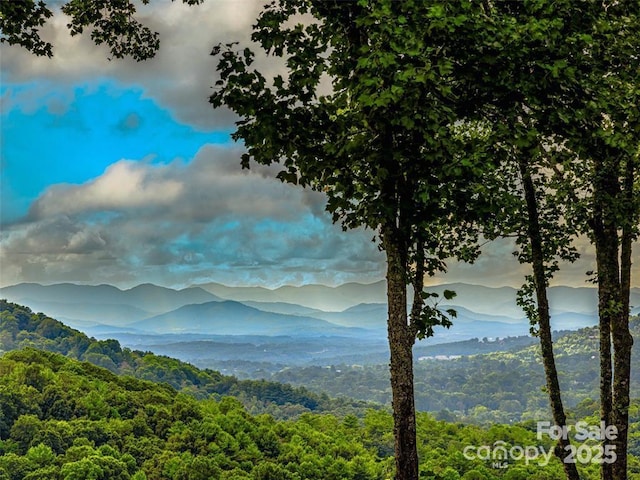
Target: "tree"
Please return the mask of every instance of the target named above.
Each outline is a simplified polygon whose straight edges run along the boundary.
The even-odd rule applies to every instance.
[[[476,147],[477,134],[473,118],[467,117],[466,102],[472,93],[467,76],[467,51],[483,40],[478,24],[483,9],[473,2],[451,2],[440,4],[419,1],[366,3],[289,0],[268,5],[257,20],[252,38],[266,53],[281,59],[287,73],[268,79],[253,67],[255,53],[232,43],[215,47],[212,54],[220,57],[218,71],[221,77],[210,100],[214,107],[227,106],[241,117],[232,138],[242,141],[247,149],[241,165],[280,163],[283,167],[278,176],[281,180],[326,192],[328,199],[327,209],[345,229],[364,226],[376,231],[387,259],[388,334],[391,353],[390,368],[393,402],[397,479],[418,478],[415,426],[412,349],[415,339],[432,335],[435,325],[450,326],[450,318],[425,301],[431,296],[423,292],[424,277],[446,268],[443,259],[451,256],[471,260],[476,256],[473,222],[481,210],[482,188],[478,181],[491,164]],[[407,314],[408,285],[414,287],[411,313]],[[302,15],[312,16],[313,21],[300,22]]]
[[[531,266],[531,273],[526,275],[525,283],[518,292],[517,301],[529,319],[532,333],[539,337],[547,391],[553,419],[556,425],[563,427],[567,424],[553,348],[550,307],[547,292],[550,280],[559,269],[559,260],[574,261],[578,256],[572,242],[578,229],[567,219],[570,210],[562,193],[566,188],[557,174],[558,157],[562,152],[553,134],[539,131],[539,120],[535,114],[535,108],[541,100],[539,92],[558,88],[558,76],[540,78],[535,72],[549,67],[549,49],[561,58],[565,52],[560,48],[556,53],[557,43],[565,42],[567,34],[562,22],[550,23],[550,18],[563,20],[566,11],[551,9],[539,12],[535,1],[527,4],[508,4],[486,8],[494,28],[494,43],[477,64],[480,71],[485,71],[486,78],[478,82],[478,88],[485,91],[479,97],[482,109],[491,129],[489,140],[495,144],[497,155],[502,161],[501,169],[496,170],[490,190],[492,195],[500,205],[485,222],[485,235],[489,237],[514,237],[518,249],[514,253],[520,262]],[[561,437],[554,452],[562,462],[568,480],[579,480],[579,475],[575,463],[564,461],[570,454],[570,438]],[[544,32],[546,44],[540,44],[536,32]]]
[[[530,166],[520,153],[518,164],[526,209],[526,215],[524,223],[527,241],[520,254],[520,260],[531,264],[532,274],[527,276],[527,282],[519,292],[518,302],[522,305],[539,338],[546,382],[553,418],[556,425],[563,427],[567,425],[553,349],[550,309],[547,288],[554,272],[558,269],[557,257],[574,261],[576,255],[570,244],[570,238],[559,224],[558,220],[561,215],[547,194],[547,207],[552,204],[545,217],[543,212]],[[567,437],[562,435],[554,452],[562,462],[568,480],[579,480],[579,475],[575,463],[569,462],[571,440]],[[554,233],[550,232],[550,228],[556,227]],[[546,229],[542,227],[543,222],[547,224]]]
[[[559,194],[553,167],[553,155],[545,151],[539,138],[533,136],[528,139],[526,134],[529,129],[523,120],[525,116],[523,104],[511,110],[501,109],[500,113],[516,132],[514,144],[504,145],[505,162],[497,176],[495,196],[504,202],[500,215],[489,222],[487,234],[491,236],[514,236],[519,249],[514,253],[520,262],[531,266],[532,272],[526,276],[524,284],[518,292],[517,301],[530,321],[532,334],[539,337],[547,391],[553,419],[556,425],[564,428],[567,424],[554,353],[551,323],[551,314],[547,290],[554,273],[559,271],[559,260],[573,261],[578,257],[572,243],[576,230],[568,226],[565,220],[568,208]],[[559,438],[555,453],[562,462],[568,480],[580,480],[575,463],[564,461],[571,453],[571,439],[563,436]]]
[[[633,341],[629,331],[629,303],[632,242],[637,238],[640,215],[638,200],[638,95],[637,80],[640,46],[636,33],[639,24],[639,3],[587,4],[568,0],[554,3],[552,10],[545,2],[497,2],[490,9],[495,23],[504,26],[496,32],[496,52],[489,51],[483,65],[490,74],[486,97],[501,115],[506,111],[509,127],[525,131],[524,135],[516,135],[515,146],[521,150],[520,170],[523,188],[531,190],[532,158],[554,149],[553,160],[544,167],[561,181],[556,188],[563,196],[564,212],[552,222],[562,231],[568,222],[573,230],[587,235],[595,245],[599,296],[601,391],[601,420],[618,429],[618,437],[610,442],[615,448],[618,459],[612,464],[602,463],[602,479],[624,479],[627,474],[626,460],[630,373],[630,354]],[[547,282],[541,272],[535,282],[538,312],[547,308],[540,292]],[[549,193],[546,186],[537,193],[529,192],[528,209]],[[559,244],[547,241],[536,249],[553,252]],[[534,260],[535,248],[532,235],[528,253]],[[502,138],[505,143],[515,135],[510,131]]]
[[[572,149],[590,159],[588,211],[585,231],[595,246],[601,335],[601,363],[604,373],[601,383],[602,420],[616,427],[618,436],[611,441],[616,450],[617,461],[612,464],[611,479],[627,479],[627,446],[629,419],[632,337],[629,329],[632,244],[638,237],[640,220],[640,117],[637,110],[640,97],[637,81],[640,64],[640,44],[635,33],[640,25],[640,4],[632,2],[628,5],[614,5],[610,11],[598,12],[593,35],[595,40],[592,56],[598,60],[590,75],[581,80],[579,86],[597,92],[594,96],[589,95],[578,111],[583,115],[588,115],[594,120],[581,122],[571,127],[574,139],[571,144]],[[603,471],[603,478],[609,473]]]
[[[555,130],[560,132],[568,148],[580,162],[573,161],[569,166],[580,169],[568,177],[573,180],[583,173],[582,189],[567,189],[574,196],[570,200],[583,210],[574,209],[573,220],[595,245],[599,302],[601,385],[601,420],[617,429],[616,439],[602,439],[615,447],[617,459],[612,464],[602,463],[601,478],[626,479],[629,395],[632,337],[629,330],[629,308],[632,241],[637,238],[640,213],[638,198],[640,182],[638,133],[640,125],[636,106],[638,102],[637,73],[640,67],[640,44],[635,33],[640,23],[640,3],[631,2],[624,5],[591,5],[587,12],[582,11],[588,28],[581,32],[584,44],[576,41],[572,55],[567,56],[566,74],[562,75],[566,88],[557,93],[545,115]]]
[[[135,2],[124,0],[115,1],[109,0],[71,0],[62,5],[62,12],[72,17],[68,26],[72,35],[82,34],[85,28],[90,27],[92,40],[97,44],[106,44],[114,58],[123,58],[129,56],[138,61],[143,61],[154,56],[160,45],[158,32],[154,32],[135,18],[136,8]],[[3,35],[0,42],[7,42],[11,45],[20,45],[36,55],[53,57],[53,45],[40,37],[39,30],[53,14],[44,0],[17,0],[13,1],[0,2],[0,29]],[[184,4],[195,5],[200,3],[204,0],[183,0]],[[141,0],[142,4],[149,3],[149,0]]]
[[[286,60],[287,76],[275,76],[271,87],[264,76],[250,67],[255,55],[248,49],[235,51],[233,44],[226,47],[221,57],[219,90],[210,98],[216,107],[225,104],[242,116],[235,138],[243,140],[248,149],[242,164],[282,162],[281,180],[323,190],[328,194],[328,209],[347,229],[365,225],[375,231],[387,256],[388,320],[398,478],[417,478],[412,348],[416,338],[432,335],[435,325],[450,326],[450,318],[425,301],[431,297],[423,293],[424,276],[446,268],[443,259],[452,256],[470,260],[475,257],[472,204],[483,197],[477,180],[488,163],[468,152],[475,152],[472,119],[466,119],[465,103],[469,92],[465,54],[479,39],[475,22],[483,13],[480,5],[470,1],[436,4],[419,1],[395,2],[386,0],[370,6],[363,2],[320,2],[298,0],[270,4],[260,17],[252,38],[266,51]],[[94,42],[108,44],[114,57],[130,55],[139,60],[152,56],[159,45],[156,35],[134,19],[135,7],[129,1],[77,0],[63,5],[63,11],[71,16],[70,31],[76,35],[91,26]],[[51,54],[51,45],[39,43],[37,28],[49,14],[43,3],[27,12],[9,8],[2,9],[2,30],[10,34],[4,40],[22,45],[38,54]],[[289,28],[286,21],[307,13],[315,20]],[[333,92],[322,95],[323,78],[328,78]],[[413,302],[408,316],[408,283],[413,287]],[[24,22],[30,14],[37,18],[34,23]]]

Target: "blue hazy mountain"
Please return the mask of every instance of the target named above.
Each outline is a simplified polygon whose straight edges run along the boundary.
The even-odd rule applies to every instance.
[[[123,326],[149,317],[155,314],[167,312],[185,305],[204,303],[221,299],[202,289],[195,287],[178,290],[150,284],[143,284],[127,290],[123,290],[110,285],[82,285],[67,283],[48,285],[42,285],[34,283],[23,283],[0,289],[0,297],[27,306],[33,310],[45,312],[49,315],[59,318],[70,324],[80,327],[84,324],[102,324]]]
[[[387,310],[386,304],[382,303],[364,303],[348,308],[341,312],[323,312],[309,314],[312,316],[326,320],[336,324],[347,326],[357,326],[369,328],[386,328]],[[443,305],[441,309],[446,309],[453,308],[457,313],[456,322],[467,323],[478,321],[483,322],[491,322],[499,324],[507,324],[526,323],[521,313],[519,317],[511,317],[504,315],[492,315],[475,312],[458,305]]]
[[[505,315],[480,313],[458,305],[441,305],[442,309],[454,309],[457,314],[452,328],[448,330],[438,329],[438,337],[461,337],[471,338],[475,336],[504,337],[502,336],[525,335],[529,332],[528,321],[521,312],[517,318]],[[338,325],[374,329],[386,329],[387,309],[386,304],[380,303],[368,303],[356,305],[341,312],[332,312],[312,311],[307,315],[322,319]],[[552,326],[553,330],[571,330],[596,325],[598,315],[594,312],[583,313],[577,312],[552,311]]]
[[[384,304],[386,300],[385,281],[368,284],[348,283],[335,287],[321,285],[285,286],[274,289],[259,287],[231,287],[213,283],[203,284],[198,286],[222,298],[246,303],[259,302],[255,306],[261,309],[271,309],[267,303],[277,304],[273,309],[286,314],[283,305],[289,304],[327,312],[341,312],[361,304]],[[426,287],[428,291],[438,293],[441,297],[445,289],[454,290],[458,295],[450,303],[457,307],[463,307],[474,313],[495,316],[508,317],[509,321],[520,321],[523,317],[523,313],[516,303],[517,289],[512,287],[490,287],[460,283],[453,283]],[[597,315],[597,289],[593,287],[577,287],[556,286],[549,288],[549,293],[551,308],[556,314],[575,313],[593,316]],[[640,311],[640,288],[633,288],[631,294],[632,312]],[[304,314],[316,316],[312,311]]]
[[[241,301],[242,304],[268,312],[287,314],[291,315],[314,316],[325,313],[323,310],[311,308],[300,305],[283,302],[271,302],[249,301]]]
[[[303,335],[314,336],[359,335],[363,333],[362,329],[355,329],[336,325],[316,318],[267,312],[233,301],[215,301],[202,304],[184,306],[172,311],[133,323],[129,326],[138,330],[159,333],[191,333],[225,335]]]
[[[252,309],[242,313],[239,305],[216,308],[229,310],[225,315],[241,314],[254,320],[245,324],[253,329],[257,328],[257,319],[267,321],[277,317],[257,315],[268,313],[287,316],[301,316],[311,320],[322,320],[334,325],[324,325],[313,332],[336,326],[355,327],[379,331],[386,327],[385,285],[383,281],[370,284],[349,283],[335,287],[321,285],[287,286],[271,290],[260,287],[230,287],[217,284],[208,284],[179,290],[148,284],[124,290],[108,285],[79,285],[67,283],[50,285],[24,283],[0,289],[0,297],[58,317],[73,327],[105,332],[118,329],[136,332],[138,322],[172,312],[183,307],[227,301],[237,301]],[[472,338],[480,329],[488,332],[480,336],[503,336],[498,331],[511,332],[504,335],[528,331],[528,324],[516,302],[516,289],[509,287],[495,288],[458,283],[429,287],[430,291],[442,294],[445,289],[456,290],[457,296],[442,307],[454,307],[459,313],[451,331],[442,330],[438,337]],[[573,329],[595,324],[597,317],[597,290],[592,287],[550,287],[549,292],[553,317],[553,329]],[[181,312],[179,316],[173,314],[171,325],[159,323],[162,327],[174,331],[187,331],[200,321],[197,316],[189,317],[185,311],[198,316],[203,309],[193,308]],[[640,311],[640,289],[634,288],[631,296],[632,312]],[[238,323],[232,331],[238,332],[242,323]],[[308,327],[315,325],[308,321]]]
[[[308,308],[326,311],[340,311],[361,303],[383,303],[386,298],[386,281],[381,281],[370,284],[346,283],[335,287],[320,285],[284,286],[270,290],[262,287],[230,287],[215,283],[202,284],[198,286],[217,296],[230,300],[240,301],[271,302],[279,302],[300,305]]]

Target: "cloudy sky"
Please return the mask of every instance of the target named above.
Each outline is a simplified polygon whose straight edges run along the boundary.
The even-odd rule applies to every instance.
[[[54,44],[54,59],[35,57],[18,47],[0,46],[1,69],[1,180],[0,287],[21,282],[111,283],[125,288],[145,282],[177,287],[211,281],[235,285],[279,286],[285,284],[371,282],[384,278],[384,255],[378,251],[371,231],[342,231],[324,210],[325,199],[321,194],[285,185],[274,179],[274,171],[263,167],[242,171],[239,164],[241,148],[230,140],[234,118],[227,110],[213,110],[207,100],[215,80],[215,59],[208,54],[218,41],[246,41],[263,0],[209,0],[196,8],[159,0],[140,10],[139,19],[161,34],[161,48],[156,58],[139,64],[132,60],[110,60],[106,48],[93,46],[88,36],[71,38],[66,29],[67,18],[57,11],[42,35]],[[483,257],[473,266],[450,264],[450,271],[433,283],[463,281],[493,286],[520,285],[524,271],[511,256],[512,246],[505,242],[486,245]],[[584,286],[584,272],[592,268],[592,252],[585,244],[581,263],[567,267],[557,283]]]

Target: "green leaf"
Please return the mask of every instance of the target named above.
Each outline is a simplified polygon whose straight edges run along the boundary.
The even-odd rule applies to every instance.
[[[445,289],[443,292],[443,295],[446,300],[450,300],[457,296],[456,292],[454,291]]]

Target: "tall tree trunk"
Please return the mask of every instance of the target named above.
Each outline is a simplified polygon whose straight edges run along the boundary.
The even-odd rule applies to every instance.
[[[547,291],[547,281],[544,263],[544,256],[542,236],[539,221],[539,213],[538,204],[535,193],[535,186],[526,162],[523,158],[519,163],[520,173],[522,178],[527,210],[527,230],[531,248],[531,259],[536,296],[540,343],[543,363],[552,414],[556,425],[562,427],[566,426],[566,417],[562,402],[561,393],[553,349],[552,332],[550,322],[550,312]],[[570,452],[570,438],[559,438],[554,454],[562,461],[566,476],[568,480],[580,480],[575,462],[566,462]]]
[[[388,337],[390,350],[390,369],[394,426],[395,448],[396,480],[418,480],[418,460],[416,440],[416,423],[414,398],[413,351],[414,337],[408,323],[407,308],[407,292],[406,271],[407,254],[406,247],[392,234],[394,229],[390,228],[383,232],[383,243],[387,258]]]
[[[615,315],[611,326],[614,352],[613,403],[612,413],[613,417],[613,423],[617,429],[617,437],[611,442],[615,447],[617,459],[613,464],[612,479],[617,480],[627,480],[627,455],[630,394],[631,358],[633,339],[629,329],[629,318],[628,313],[622,311]]]
[[[609,444],[615,447],[616,461],[612,464],[604,462],[601,467],[601,480],[626,480],[626,461],[628,414],[628,389],[630,366],[627,360],[628,326],[628,317],[626,323],[621,317],[621,295],[618,228],[616,219],[620,202],[617,161],[606,162],[595,160],[593,238],[595,243],[598,286],[598,304],[600,333],[601,403],[601,420],[617,428],[617,437],[613,439],[603,439],[603,445]]]
[[[610,274],[605,266],[607,255],[605,251],[606,238],[604,232],[604,227],[601,221],[597,221],[595,230],[596,257],[598,284],[599,337],[600,358],[600,383],[601,421],[608,425],[613,424],[613,393],[612,389],[613,377],[613,372],[611,338],[611,316],[607,306],[611,304],[614,295],[611,291],[611,280],[607,279]],[[601,466],[601,480],[612,480],[612,465],[604,462]],[[607,440],[603,440],[603,444],[607,444]]]
[[[634,238],[634,231],[640,221],[639,213],[637,211],[638,197],[635,185],[635,180],[639,173],[640,165],[640,157],[632,157],[627,159],[623,185],[623,198],[624,206],[623,217],[625,222],[622,228],[621,246],[620,277],[621,284],[622,306],[623,312],[630,313],[630,300],[631,278],[632,256],[632,246]]]
[[[633,208],[633,204],[638,200],[634,198],[634,178],[636,174],[637,161],[635,156],[627,159],[624,175],[621,203],[622,232],[620,244],[619,285],[619,310],[615,316],[611,325],[614,353],[613,404],[613,422],[618,430],[618,438],[612,443],[616,446],[617,460],[613,465],[613,479],[618,480],[627,479],[627,454],[630,394],[631,364],[631,358],[633,339],[629,327],[630,296],[631,278],[633,230],[635,223]]]
[[[631,255],[631,235],[625,235],[624,228],[622,238],[620,267],[621,271],[619,310],[613,318],[611,326],[614,353],[613,362],[613,388],[612,423],[617,427],[617,438],[611,442],[615,447],[617,459],[613,464],[613,480],[623,480],[627,478],[627,458],[631,370],[631,359],[633,340],[629,327],[629,302]]]
[[[603,444],[615,445],[616,461],[612,464],[602,463],[601,480],[626,480],[626,457],[628,413],[628,378],[630,366],[626,359],[630,357],[630,347],[627,355],[625,327],[621,317],[618,247],[617,233],[614,225],[607,221],[601,223],[602,229],[596,227],[596,258],[598,274],[600,341],[601,386],[601,420],[617,428],[617,439],[603,439]],[[626,330],[628,334],[628,319]]]

